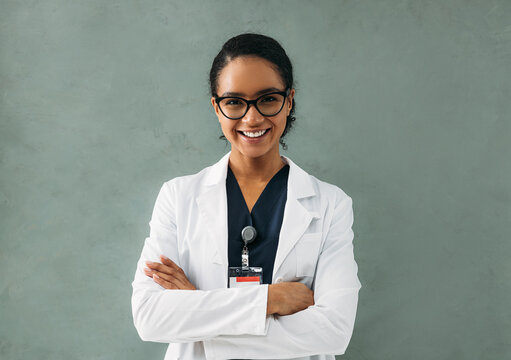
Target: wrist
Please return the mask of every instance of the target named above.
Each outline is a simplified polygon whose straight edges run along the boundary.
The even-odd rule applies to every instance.
[[[278,306],[279,302],[277,298],[276,285],[278,284],[269,284],[268,287],[267,309],[267,315],[271,315],[277,313],[278,311]]]

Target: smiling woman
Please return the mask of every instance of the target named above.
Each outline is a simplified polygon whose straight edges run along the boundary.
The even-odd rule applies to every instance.
[[[251,164],[247,170],[253,170],[252,174],[239,174],[239,177],[244,178],[256,176],[267,182],[281,166],[282,162],[279,155],[279,142],[286,127],[286,120],[291,110],[294,93],[294,89],[288,90],[281,77],[269,60],[254,56],[241,56],[227,63],[217,77],[217,92],[223,94],[222,97],[212,96],[211,101],[225,136],[231,145],[231,156],[230,160],[235,173],[245,167],[240,164]],[[253,99],[258,97],[254,100],[246,100],[242,98],[233,98],[233,93]],[[266,164],[266,176],[261,170],[261,164]]]
[[[210,73],[211,103],[231,150],[216,163],[193,175],[177,177],[165,182],[157,197],[150,223],[151,231],[144,244],[133,282],[132,308],[135,327],[143,340],[170,343],[164,359],[249,359],[266,358],[335,359],[334,354],[344,354],[352,335],[360,287],[353,252],[353,220],[352,199],[339,187],[322,181],[307,173],[287,157],[280,155],[279,146],[295,120],[293,114],[295,109],[292,64],[278,41],[264,35],[247,33],[229,39],[215,58]]]

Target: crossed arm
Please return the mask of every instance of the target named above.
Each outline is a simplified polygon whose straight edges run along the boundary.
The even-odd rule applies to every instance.
[[[314,298],[313,291],[301,282],[284,282],[277,284],[272,284],[268,285],[267,307],[266,315],[290,315],[314,305]],[[174,290],[178,289],[183,290],[196,290],[196,288],[188,279],[184,271],[170,259],[163,254],[159,256],[162,263],[158,262],[145,261],[147,268],[144,268],[144,273],[165,289]]]
[[[283,291],[285,286],[303,286],[287,283],[255,286],[250,288],[232,289],[196,290],[176,262],[178,258],[170,192],[164,185],[158,197],[151,222],[151,234],[147,239],[138,264],[134,282],[132,300],[134,323],[143,340],[161,342],[179,342],[202,341],[208,358],[284,358],[323,354],[342,354],[348,345],[353,329],[360,285],[357,275],[357,267],[353,257],[352,207],[351,198],[345,197],[337,202],[330,227],[327,232],[323,249],[319,257],[314,284],[313,305],[284,315],[283,306],[291,302],[279,295],[279,288]],[[163,252],[176,261],[159,257]],[[152,260],[153,264],[146,264],[145,260]],[[172,219],[165,223],[163,219]]]

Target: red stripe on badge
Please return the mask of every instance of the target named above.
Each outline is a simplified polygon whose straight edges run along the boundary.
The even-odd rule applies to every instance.
[[[254,276],[252,277],[237,277],[236,280],[238,282],[251,282],[255,281],[259,282],[259,278],[258,276]]]

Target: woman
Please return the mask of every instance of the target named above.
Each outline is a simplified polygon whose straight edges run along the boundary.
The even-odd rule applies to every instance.
[[[133,283],[132,309],[135,326],[142,340],[169,343],[165,359],[248,359],[267,358],[334,359],[334,354],[343,354],[352,335],[360,286],[353,254],[352,201],[340,188],[316,179],[279,152],[279,143],[292,125],[295,105],[292,66],[283,48],[271,37],[247,33],[229,39],[214,60],[210,73],[211,101],[225,137],[231,145],[231,151],[216,163],[193,175],[178,177],[164,183],[157,198],[150,223],[150,236],[146,238]]]

